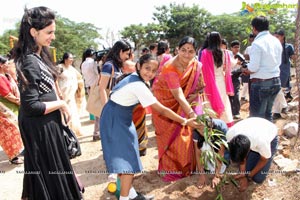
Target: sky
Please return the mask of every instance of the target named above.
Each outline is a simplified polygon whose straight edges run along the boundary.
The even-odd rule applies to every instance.
[[[188,6],[192,6],[194,4],[199,5],[200,8],[204,8],[214,15],[226,13],[228,14],[240,11],[242,7],[242,2],[246,2],[248,4],[259,2],[258,0],[180,0],[86,0],[88,1],[82,0],[6,0],[6,7],[1,7],[0,16],[0,35],[7,29],[14,29],[16,22],[20,21],[23,15],[25,6],[29,8],[37,6],[46,6],[52,9],[61,16],[67,18],[72,21],[91,23],[97,27],[101,28],[104,34],[108,31],[116,32],[124,27],[134,24],[141,24],[145,25],[148,23],[154,22],[152,18],[153,14],[156,10],[155,7],[164,5],[168,5],[173,2],[177,4],[181,4],[183,3]],[[283,0],[280,2],[296,4],[298,0]]]

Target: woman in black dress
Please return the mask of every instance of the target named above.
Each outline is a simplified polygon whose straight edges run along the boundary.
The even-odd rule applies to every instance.
[[[56,73],[48,49],[53,39],[55,39],[55,13],[46,7],[36,7],[31,9],[26,9],[20,25],[20,32],[18,40],[14,50],[14,58],[17,66],[18,74],[19,87],[21,99],[21,104],[19,114],[19,125],[22,138],[25,147],[24,162],[24,177],[22,199],[39,200],[77,200],[82,198],[66,149],[63,136],[62,126],[61,111],[69,120],[70,116],[66,102],[58,99],[55,86]]]

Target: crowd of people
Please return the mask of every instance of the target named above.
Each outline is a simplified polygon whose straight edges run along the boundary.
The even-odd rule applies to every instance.
[[[208,182],[204,165],[200,161],[204,145],[199,146],[199,140],[203,139],[205,125],[198,121],[197,117],[206,113],[207,108],[213,111],[210,117],[212,122],[211,127],[220,131],[228,144],[228,149],[221,145],[218,152],[222,157],[229,155],[225,164],[217,160],[212,181],[213,188],[219,183],[224,169],[231,163],[239,163],[239,172],[234,178],[239,181],[241,191],[246,190],[249,182],[263,183],[277,149],[278,142],[277,129],[273,120],[278,119],[291,99],[290,71],[294,50],[291,44],[286,43],[284,30],[278,30],[272,35],[269,30],[269,20],[263,16],[254,17],[251,22],[252,32],[249,36],[249,46],[244,53],[240,53],[240,41],[233,40],[228,47],[227,41],[216,30],[208,33],[204,43],[198,46],[195,38],[188,36],[183,37],[174,48],[174,55],[167,40],[163,40],[145,47],[140,56],[134,58],[134,49],[128,41],[122,39],[115,42],[111,49],[98,60],[95,59],[95,51],[88,47],[83,53],[82,62],[78,71],[73,65],[74,57],[72,53],[66,51],[58,65],[54,64],[48,51],[51,41],[55,39],[55,14],[51,9],[44,7],[37,7],[30,9],[26,9],[20,24],[19,38],[9,57],[0,56],[0,121],[0,144],[12,164],[24,164],[24,170],[32,173],[24,173],[22,199],[82,199],[82,192],[68,156],[63,138],[63,116],[77,136],[81,136],[80,114],[84,107],[85,95],[89,96],[92,87],[99,86],[100,103],[103,107],[99,116],[94,116],[93,142],[100,140],[103,150],[103,160],[110,176],[115,176],[121,184],[119,200],[146,199],[144,195],[136,191],[133,185],[134,175],[143,171],[141,156],[146,156],[147,142],[146,113],[151,111],[158,151],[158,165],[157,172],[163,181],[170,182],[195,174],[199,174],[198,188],[204,187]],[[241,120],[240,103],[249,101],[249,117]],[[8,67],[10,62],[15,64],[15,71]],[[73,173],[48,173],[61,171]],[[239,95],[241,85],[243,93]]]

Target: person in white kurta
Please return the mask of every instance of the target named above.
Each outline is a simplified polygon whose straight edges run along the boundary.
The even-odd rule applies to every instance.
[[[75,132],[77,136],[82,136],[81,129],[80,116],[78,110],[78,108],[76,102],[76,92],[78,88],[78,82],[77,75],[78,71],[72,66],[73,60],[73,55],[69,53],[65,53],[62,63],[58,66],[60,70],[61,73],[58,77],[58,83],[61,94],[61,98],[66,101],[72,114],[72,117],[69,125],[71,129]]]

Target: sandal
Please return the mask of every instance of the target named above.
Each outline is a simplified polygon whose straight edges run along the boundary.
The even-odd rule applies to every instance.
[[[11,164],[16,164],[14,165],[23,164],[24,163],[23,159],[18,157],[16,157],[14,158],[10,160],[9,160]]]

